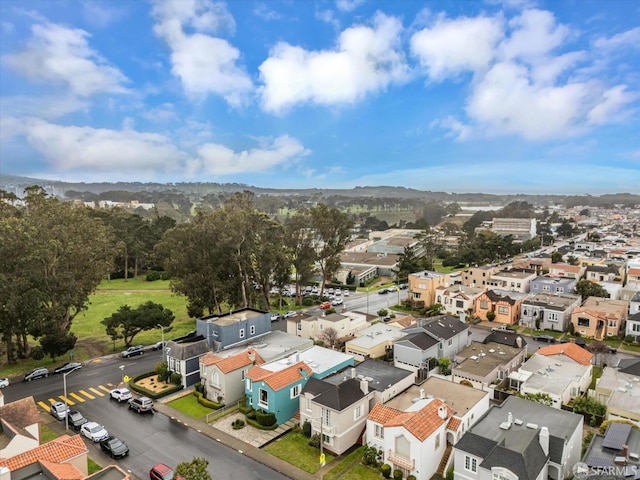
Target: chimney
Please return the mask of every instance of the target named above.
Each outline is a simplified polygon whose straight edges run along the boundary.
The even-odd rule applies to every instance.
[[[425,397],[425,391],[424,389],[420,389],[420,399],[424,399]]]
[[[446,420],[447,418],[447,410],[446,406],[442,405],[438,407],[438,415],[441,419]]]
[[[513,423],[513,416],[511,412],[508,412],[508,415],[507,422],[509,426],[510,427]]]
[[[366,379],[362,379],[360,382],[360,388],[365,395],[367,395],[369,392],[368,382]]]
[[[256,358],[256,356],[255,351],[251,350],[249,351],[248,352],[248,357],[251,363],[254,363]]]
[[[298,351],[295,355],[295,362],[298,363],[299,363],[300,359],[299,360],[299,355]]]
[[[626,445],[623,445],[622,450],[620,454],[620,456],[622,456],[626,458],[624,459],[628,458],[628,445],[624,444]]]
[[[356,370],[355,368],[351,368],[351,377],[352,379],[356,378]]]
[[[539,441],[542,449],[545,455],[549,455],[549,432],[548,428],[543,426],[540,430],[539,433]]]

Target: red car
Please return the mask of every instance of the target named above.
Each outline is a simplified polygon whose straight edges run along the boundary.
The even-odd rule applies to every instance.
[[[327,309],[331,308],[331,303],[329,302],[325,302],[321,304],[319,308],[324,310]]]
[[[174,476],[174,470],[166,465],[161,463],[154,466],[149,472],[150,480],[172,480]],[[176,475],[176,480],[182,480],[182,477],[180,475]]]

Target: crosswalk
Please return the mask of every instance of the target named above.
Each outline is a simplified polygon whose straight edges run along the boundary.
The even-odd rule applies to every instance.
[[[64,403],[71,407],[77,404],[83,403],[100,397],[104,397],[108,395],[111,389],[115,388],[114,384],[108,383],[105,385],[99,385],[95,387],[89,387],[85,389],[81,389],[76,392],[67,392],[67,396],[61,395],[56,398],[48,398],[48,403],[44,401],[38,401],[37,404],[45,411],[50,412],[50,404],[59,401]]]

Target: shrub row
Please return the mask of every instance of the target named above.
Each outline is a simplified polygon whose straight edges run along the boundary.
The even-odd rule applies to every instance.
[[[192,393],[196,396],[198,403],[204,406],[212,409],[217,410],[223,407],[225,405],[206,399],[202,393],[196,390]]]
[[[155,372],[145,372],[133,378],[129,383],[129,388],[134,391],[140,394],[148,397],[155,400],[163,397],[170,394],[175,393],[183,389],[182,385],[172,385],[168,387],[161,392],[153,392],[146,389],[142,387],[137,385],[136,382],[148,377],[155,375]]]
[[[250,419],[251,418],[246,417],[246,423],[253,426],[254,427],[263,430],[274,430],[280,425],[276,424],[275,424],[268,426],[261,425],[258,421]]]

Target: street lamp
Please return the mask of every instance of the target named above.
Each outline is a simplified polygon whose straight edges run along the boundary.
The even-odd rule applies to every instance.
[[[325,456],[323,452],[323,419],[322,415],[319,417],[311,417],[312,420],[318,420],[320,423],[320,459],[319,457],[321,467],[324,467],[326,463],[325,458]]]
[[[64,372],[63,375],[63,388],[64,392],[65,408],[65,428],[67,432],[68,430],[68,417],[69,411],[67,393],[67,389],[66,378],[68,374],[72,373],[72,371],[68,371],[70,372]]]
[[[161,329],[161,340],[163,355],[163,361],[166,362],[166,353],[165,344],[164,329],[163,325],[159,324],[156,325]]]
[[[125,365],[123,364],[124,365],[120,365],[119,368],[121,371],[121,382],[124,386],[124,373]]]

